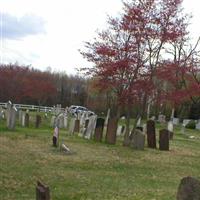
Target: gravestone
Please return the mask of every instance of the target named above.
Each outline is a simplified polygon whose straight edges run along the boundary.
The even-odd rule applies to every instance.
[[[7,128],[11,127],[10,126],[11,117],[12,109],[12,105],[11,101],[8,101],[7,105],[6,116]]]
[[[133,136],[132,134],[132,139],[130,143],[130,147],[135,148],[133,149],[144,150],[145,140],[145,135],[141,130],[137,129],[135,129]]]
[[[40,124],[41,124],[41,116],[40,115],[36,115],[35,127],[38,128],[39,128]]]
[[[158,118],[158,122],[163,123],[167,122],[166,121],[166,116],[161,114],[159,114]]]
[[[197,123],[195,127],[197,130],[200,130],[200,121],[198,122]]]
[[[97,116],[95,115],[94,115],[89,118],[89,122],[84,136],[86,139],[90,139],[91,138],[93,134],[95,129]]]
[[[55,127],[55,124],[56,116],[52,116],[51,119],[51,124],[50,122],[51,127]]]
[[[57,119],[55,120],[57,120],[57,124],[59,128],[63,128],[64,126],[64,118],[63,114],[59,114],[61,115],[58,115]]]
[[[126,128],[124,125],[119,125],[117,129],[117,136],[123,136],[125,134]]]
[[[21,124],[24,128],[25,126],[25,112],[22,112],[22,119]]]
[[[167,129],[163,129],[159,131],[159,148],[160,150],[164,150],[169,151],[169,133]]]
[[[200,200],[200,181],[197,179],[193,177],[184,177],[181,181],[178,188],[177,195],[176,199],[179,200]]]
[[[140,116],[137,122],[136,125],[138,127],[142,126],[141,125],[141,117]]]
[[[21,110],[19,110],[19,122],[21,125],[22,121],[22,117],[23,111]]]
[[[27,112],[25,115],[25,127],[29,127],[29,114]]]
[[[68,117],[66,116],[64,116],[64,128],[67,129],[68,121]]]
[[[73,132],[79,133],[80,127],[80,121],[81,120],[77,119],[75,121],[74,131]]]
[[[179,118],[173,118],[173,121],[172,121],[174,125],[179,125]]]
[[[16,117],[17,110],[15,106],[13,106],[13,104],[9,101],[7,104],[7,127],[9,130],[13,130],[15,129]]]
[[[70,151],[69,147],[67,147],[62,141],[62,144],[60,146],[60,151],[66,154],[72,154],[71,149]]]
[[[155,126],[155,122],[152,120],[148,120],[147,123],[147,143],[149,148],[156,148],[156,139]]]
[[[107,130],[108,121],[110,117],[110,107],[107,112],[107,113],[104,124],[104,132],[108,131]]]
[[[185,126],[192,120],[190,119],[184,119],[183,122],[183,124],[181,125]]]
[[[59,128],[56,126],[54,130],[53,137],[52,141],[53,139],[53,146],[56,147],[58,146],[59,132]]]
[[[69,129],[69,133],[72,134],[74,133],[75,121],[76,119],[75,118],[71,118],[70,123]]]
[[[97,118],[96,123],[95,131],[94,136],[94,140],[98,142],[101,142],[102,141],[103,133],[104,124],[105,120],[102,118]]]
[[[173,123],[174,122],[170,121],[168,123],[168,129],[167,127],[168,131],[173,132]]]
[[[86,135],[87,127],[88,129],[89,119],[86,119],[85,122],[84,127],[82,131],[82,136],[85,136]]]
[[[49,187],[43,184],[39,181],[37,182],[36,191],[36,200],[50,200],[50,194]]]
[[[106,143],[111,144],[115,144],[116,142],[116,134],[118,121],[117,118],[109,118],[107,128],[105,140]]]

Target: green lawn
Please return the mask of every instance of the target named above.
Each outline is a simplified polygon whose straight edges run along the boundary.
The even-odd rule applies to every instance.
[[[37,180],[40,180],[50,187],[51,199],[56,200],[65,200],[69,199],[78,200],[82,199],[93,200],[120,200],[172,200],[176,198],[177,188],[182,177],[187,176],[191,176],[200,177],[200,133],[197,131],[186,130],[187,135],[182,135],[178,126],[176,129],[174,140],[170,142],[170,151],[168,152],[145,148],[145,151],[138,151],[122,146],[121,138],[118,139],[117,145],[107,145],[103,143],[97,143],[80,138],[77,136],[68,136],[66,130],[61,130],[60,135],[60,141],[63,140],[75,154],[71,155],[64,155],[59,150],[52,147],[52,136],[53,130],[43,125],[40,129],[36,129],[32,126],[29,128],[21,128],[17,126],[15,131],[9,131],[5,128],[5,123],[1,121],[0,130],[0,200],[35,200],[35,187]],[[194,135],[197,139],[189,139],[188,135]]]

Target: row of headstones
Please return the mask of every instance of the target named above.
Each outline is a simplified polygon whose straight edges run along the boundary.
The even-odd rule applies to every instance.
[[[17,112],[18,112],[19,116],[19,123],[24,127],[29,127],[29,115],[27,111],[26,113],[20,110],[18,111],[17,110],[15,106],[9,101],[7,104],[7,109],[5,114],[2,108],[1,111],[1,115],[0,117],[5,118],[6,118],[7,129],[8,128],[10,130],[14,130],[15,128],[17,117]],[[40,115],[36,115],[35,123],[35,127],[38,128],[40,126],[41,122],[41,117]]]
[[[106,133],[105,138],[105,142],[109,144],[116,144],[116,140],[118,127],[118,120],[115,118],[109,118],[107,122],[103,118],[99,118],[95,115],[92,116],[86,119],[82,121],[76,118],[71,118],[68,129],[69,133],[69,134],[73,134],[77,133],[79,137],[80,136],[87,139],[92,139],[92,138],[97,142],[102,142],[103,138],[103,135],[104,129]],[[147,134],[147,146],[150,148],[156,148],[156,138],[155,123],[153,120],[149,120],[148,122],[147,120],[147,131],[136,129],[133,135],[132,134],[131,142],[130,146],[135,149],[143,150],[144,149],[145,141],[145,131]],[[172,132],[168,130],[164,129],[159,131],[159,149],[162,150],[169,150],[169,140],[173,138],[173,132]],[[55,127],[60,128],[59,126],[61,120],[63,124],[63,119],[65,119],[67,125],[68,118],[66,118],[62,114],[61,117],[54,120]],[[55,129],[54,134],[55,138],[54,145],[55,147],[58,140],[59,130]],[[125,129],[126,128],[122,127],[120,129],[124,131]]]
[[[158,122],[162,123],[166,123],[166,116],[161,114],[158,116]],[[172,121],[173,125],[179,125],[180,123],[180,119],[178,118],[173,118]],[[184,127],[192,120],[190,119],[184,119],[182,123],[182,126]],[[197,120],[196,125],[196,129],[199,130],[200,130],[200,120]],[[155,117],[152,117],[152,120],[155,120]]]

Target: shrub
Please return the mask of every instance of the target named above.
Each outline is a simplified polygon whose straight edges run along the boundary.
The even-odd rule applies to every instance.
[[[194,120],[191,120],[186,126],[186,128],[191,129],[195,129],[196,124]]]

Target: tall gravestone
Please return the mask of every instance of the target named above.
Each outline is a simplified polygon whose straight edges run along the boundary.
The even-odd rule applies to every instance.
[[[38,128],[39,128],[40,124],[41,124],[41,120],[42,120],[40,115],[36,115],[35,127]]]
[[[109,118],[107,128],[105,140],[106,143],[111,144],[115,144],[116,142],[116,134],[118,122],[117,118]]]
[[[132,139],[130,144],[130,148],[131,147],[138,150],[144,150],[145,140],[145,135],[141,130],[137,129],[135,129],[133,136],[132,134]]]
[[[164,150],[169,151],[169,133],[167,129],[163,129],[159,131],[159,148],[160,150]]]
[[[63,124],[65,129],[67,129],[68,123],[68,117],[66,116],[64,116],[64,124]]]
[[[95,130],[94,136],[94,140],[98,142],[101,142],[102,141],[103,133],[104,123],[106,121],[102,118],[97,118]]]
[[[156,148],[156,137],[155,126],[155,122],[152,120],[148,120],[147,123],[147,143],[149,148]]]

